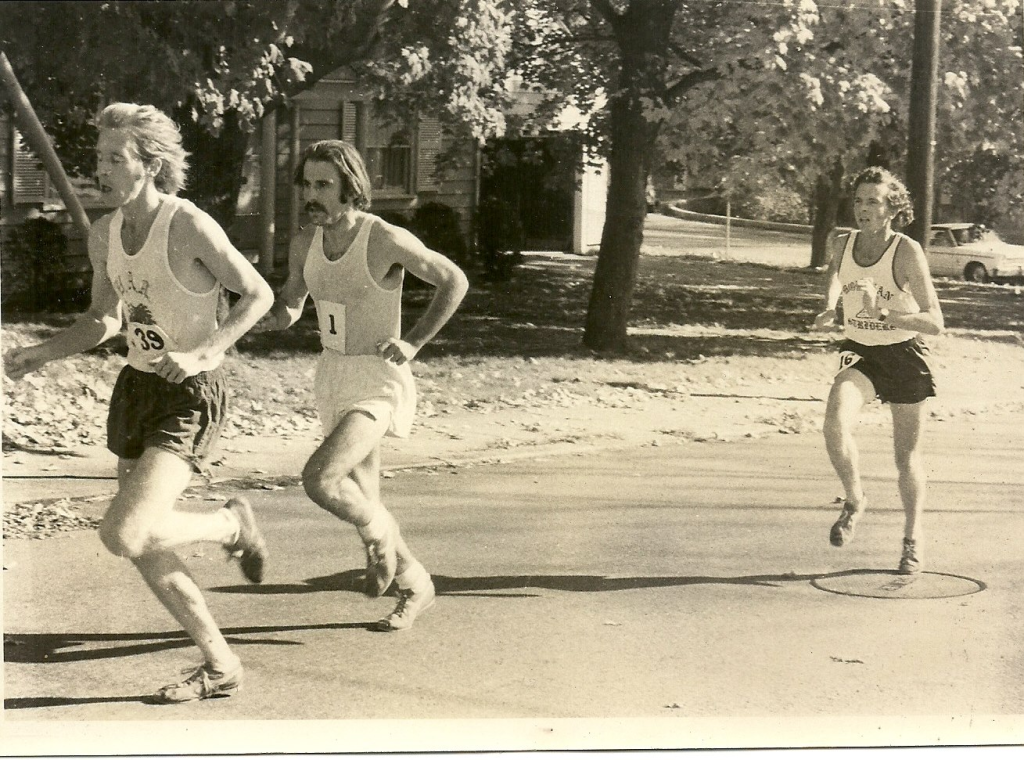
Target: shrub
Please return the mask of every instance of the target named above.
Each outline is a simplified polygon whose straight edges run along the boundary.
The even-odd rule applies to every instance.
[[[3,246],[2,302],[5,310],[44,311],[69,311],[81,306],[83,294],[77,289],[68,290],[68,242],[60,225],[43,217],[36,217],[10,229]]]
[[[521,262],[525,236],[518,206],[513,202],[494,196],[482,199],[479,207],[477,220],[479,259],[486,279],[502,282],[510,280],[515,267]]]
[[[445,255],[461,266],[467,266],[467,247],[459,226],[459,217],[456,211],[447,205],[436,202],[428,202],[415,210],[411,220],[411,228],[424,243],[429,248]]]
[[[805,200],[797,193],[787,188],[781,187],[769,187],[761,189],[751,196],[744,199],[739,203],[740,209],[739,213],[750,218],[767,221],[808,224],[808,209]]]

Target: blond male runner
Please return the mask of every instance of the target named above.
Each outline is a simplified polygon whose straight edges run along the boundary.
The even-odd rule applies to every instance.
[[[290,244],[288,278],[271,313],[256,330],[284,330],[299,319],[308,294],[315,301],[323,350],[317,369],[314,388],[326,439],[307,461],[302,474],[306,494],[319,506],[356,527],[367,551],[366,594],[380,597],[396,581],[400,600],[392,613],[376,623],[379,630],[409,629],[418,614],[433,604],[436,593],[429,575],[409,550],[380,497],[380,443],[385,436],[408,437],[415,409],[415,386],[409,362],[454,314],[469,287],[465,275],[451,260],[429,249],[411,233],[366,212],[370,205],[371,188],[361,156],[351,144],[338,140],[325,140],[308,147],[295,174],[312,225],[299,232]],[[402,284],[406,270],[436,288],[427,310],[403,337],[400,326]]]
[[[186,680],[163,687],[153,696],[157,702],[172,703],[233,694],[242,686],[243,669],[212,618],[200,590],[174,549],[197,542],[216,542],[241,559],[241,568],[250,581],[260,582],[267,550],[246,500],[234,498],[216,512],[200,514],[175,510],[175,503],[217,439],[224,419],[226,392],[222,362],[226,350],[271,307],[274,293],[211,217],[175,195],[184,183],[187,161],[177,126],[155,107],[121,103],[108,106],[98,120],[97,177],[104,199],[117,209],[93,223],[87,244],[93,270],[90,308],[73,325],[40,344],[11,351],[5,357],[5,372],[16,380],[50,362],[91,349],[120,332],[122,311],[127,322],[128,360],[115,385],[108,420],[108,446],[118,457],[118,490],[100,526],[100,539],[110,552],[132,560],[155,595],[198,646],[206,659]],[[241,296],[220,324],[216,316],[221,287]]]
[[[857,446],[851,431],[862,407],[876,397],[890,406],[899,489],[905,514],[903,546],[898,570],[906,575],[923,571],[919,521],[924,507],[926,484],[920,451],[926,399],[936,394],[932,375],[926,362],[927,350],[918,335],[939,335],[945,327],[942,312],[933,286],[924,252],[916,241],[893,230],[893,225],[904,226],[913,219],[912,203],[904,185],[887,170],[869,166],[853,180],[855,230],[832,238],[824,310],[815,319],[814,328],[826,329],[835,323],[837,302],[842,298],[846,339],[840,347],[840,365],[827,402],[824,432],[828,455],[845,489],[845,501],[840,516],[830,531],[830,542],[839,548],[849,542],[867,503],[862,487]]]

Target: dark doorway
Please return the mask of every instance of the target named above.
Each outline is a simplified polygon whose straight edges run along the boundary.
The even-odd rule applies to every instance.
[[[578,147],[575,139],[564,134],[538,137],[493,140],[483,149],[481,175],[481,202],[499,201],[516,215],[521,225],[524,250],[571,250],[573,231],[573,207],[576,178]]]

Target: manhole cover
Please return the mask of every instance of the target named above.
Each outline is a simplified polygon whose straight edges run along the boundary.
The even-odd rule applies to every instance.
[[[914,575],[902,575],[892,571],[863,570],[832,574],[813,579],[811,583],[816,588],[833,593],[862,597],[900,599],[934,599],[970,595],[986,589],[985,583],[967,577],[944,573],[926,572]]]

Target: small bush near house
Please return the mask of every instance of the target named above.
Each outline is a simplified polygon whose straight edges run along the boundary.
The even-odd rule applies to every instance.
[[[26,221],[10,229],[3,243],[2,272],[2,302],[5,311],[36,311],[67,312],[81,309],[88,300],[88,291],[69,287],[68,256],[68,241],[60,225],[41,216]]]
[[[738,215],[759,220],[803,224],[808,224],[808,209],[805,200],[798,194],[788,189],[780,187],[764,189],[738,203]]]
[[[447,205],[435,202],[429,202],[415,209],[412,217],[411,228],[427,247],[443,254],[461,266],[467,266],[467,246],[460,229],[458,213]]]
[[[384,210],[374,212],[378,217],[391,224],[407,229],[411,229],[410,221],[407,215],[399,211]]]
[[[513,202],[496,197],[482,199],[478,213],[478,244],[479,260],[486,279],[499,282],[505,282],[511,279],[515,267],[521,262],[525,236],[518,208]]]

